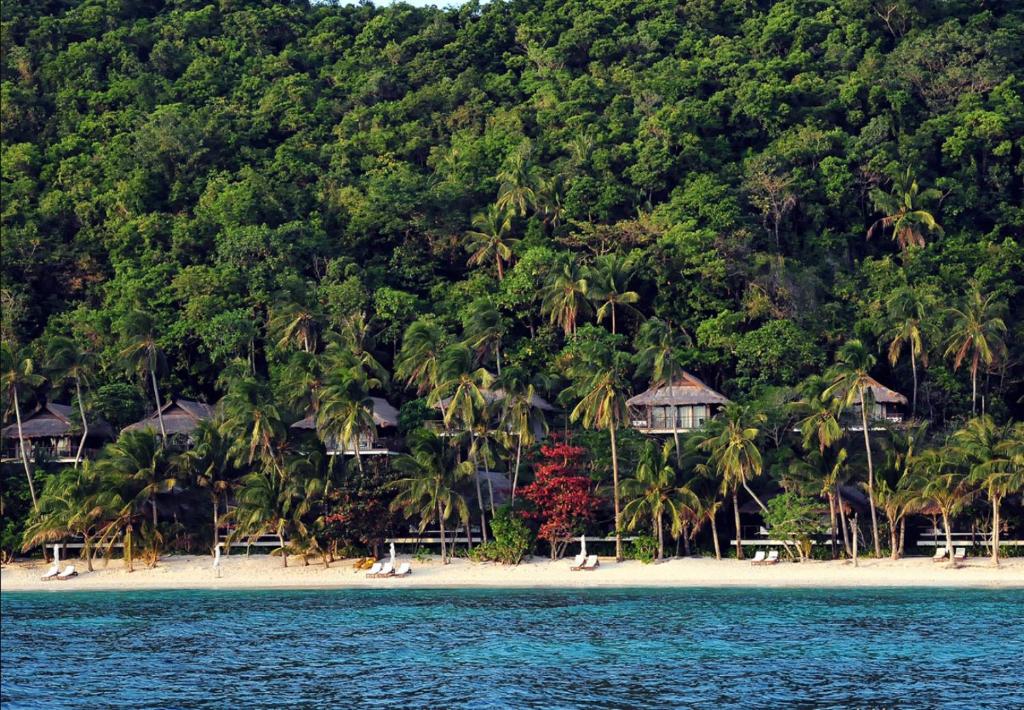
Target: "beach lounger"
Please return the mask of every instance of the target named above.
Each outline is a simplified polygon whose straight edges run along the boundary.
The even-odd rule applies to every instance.
[[[962,561],[966,559],[966,548],[960,547],[955,548],[953,557],[954,561]]]
[[[586,560],[587,559],[585,555],[580,554],[575,556],[573,563],[570,568],[570,570],[575,571],[581,570]]]
[[[394,576],[407,576],[411,574],[411,567],[410,563],[405,562],[400,565],[398,569],[394,574]]]
[[[771,565],[779,563],[779,554],[778,550],[770,550],[763,564],[767,565]]]
[[[393,564],[390,562],[386,562],[383,566],[375,575],[371,575],[375,578],[384,578],[394,576],[395,573]]]
[[[598,555],[589,555],[580,569],[585,570],[592,570],[596,569],[599,565]]]
[[[366,575],[368,578],[376,576],[381,571],[383,567],[383,563],[379,562],[375,562],[372,566],[367,572]]]
[[[936,549],[936,551],[932,559],[935,562],[939,562],[945,560],[947,556],[947,548],[941,547]]]
[[[56,579],[61,580],[66,580],[70,578],[78,575],[74,565],[69,565],[64,571],[57,575]]]
[[[60,566],[59,563],[55,563],[41,576],[41,580],[48,581],[56,578],[60,570]]]
[[[764,564],[766,559],[766,555],[765,551],[761,550],[756,552],[754,557],[751,561],[751,565],[759,565]]]

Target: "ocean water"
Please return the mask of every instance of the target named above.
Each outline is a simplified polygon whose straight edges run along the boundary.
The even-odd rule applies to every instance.
[[[891,590],[624,589],[620,590],[407,590],[87,592],[17,593],[0,595],[0,702],[4,708],[380,707],[556,708],[563,707],[823,707],[1024,708],[1024,591],[923,589]]]

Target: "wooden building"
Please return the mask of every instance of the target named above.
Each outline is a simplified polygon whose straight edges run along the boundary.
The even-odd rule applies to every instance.
[[[373,404],[373,418],[375,425],[374,430],[361,433],[358,438],[359,455],[388,455],[396,453],[398,448],[397,437],[392,434],[398,427],[398,410],[385,399],[378,397],[371,397]],[[340,443],[332,437],[323,438],[328,455],[355,455],[356,449],[355,442],[349,441]],[[316,430],[315,416],[311,415],[291,425],[291,429]]]
[[[38,460],[55,463],[74,463],[81,441],[82,427],[76,420],[77,410],[68,405],[47,402],[23,418],[21,430],[25,443],[25,454],[30,461]],[[82,459],[94,457],[102,446],[114,437],[113,427],[99,416],[88,419],[88,433],[82,453]],[[21,454],[17,423],[13,423],[0,430],[2,441],[2,461],[20,461]]]
[[[167,436],[167,447],[185,449],[192,447],[193,442],[191,436],[201,421],[211,420],[215,413],[213,406],[203,402],[181,399],[172,399],[163,405],[159,416],[156,409],[145,418],[125,427],[122,431],[134,431],[149,430],[158,435],[161,435],[160,418],[162,414],[164,430]]]
[[[675,432],[685,432],[701,429],[730,400],[711,388],[694,375],[684,371],[671,385],[655,386],[627,400],[632,427],[646,434],[671,434]]]

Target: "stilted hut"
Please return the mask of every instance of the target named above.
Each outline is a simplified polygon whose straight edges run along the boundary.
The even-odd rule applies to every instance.
[[[883,429],[887,426],[902,423],[904,419],[903,408],[908,404],[908,399],[903,395],[883,385],[870,376],[865,398],[868,408],[868,429]],[[841,423],[847,431],[863,431],[863,422],[860,403],[856,402],[843,413]]]
[[[711,388],[694,375],[684,371],[671,385],[655,386],[627,400],[633,428],[647,434],[668,434],[691,431],[702,428],[729,400],[724,396]]]
[[[45,403],[22,420],[22,435],[25,441],[25,454],[31,460],[39,459],[55,463],[73,463],[81,443],[82,429],[81,424],[75,420],[78,411],[67,404]],[[101,417],[88,418],[88,434],[82,454],[82,458],[92,458],[104,444],[112,439],[114,434],[112,426]],[[17,424],[13,423],[0,431],[3,442],[2,451],[2,461],[21,460],[20,442]]]
[[[371,397],[373,404],[373,418],[375,425],[374,430],[360,433],[358,440],[359,455],[388,455],[396,453],[398,446],[397,438],[390,434],[398,428],[398,410],[385,399],[378,397]],[[328,455],[355,455],[356,447],[354,441],[339,442],[331,436],[324,440]],[[306,430],[316,430],[315,416],[311,415],[291,425],[291,429]]]

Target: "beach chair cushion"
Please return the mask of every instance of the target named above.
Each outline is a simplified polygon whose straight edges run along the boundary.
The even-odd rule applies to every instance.
[[[64,571],[57,575],[57,579],[61,580],[65,580],[78,575],[74,565],[69,565]]]
[[[372,565],[372,566],[367,572],[367,577],[371,577],[375,576],[380,572],[383,567],[383,563],[377,562]]]
[[[762,550],[758,550],[755,554],[754,558],[751,560],[751,564],[758,565],[764,562],[766,553]]]
[[[592,570],[596,569],[599,565],[598,555],[589,555],[585,561],[581,569],[586,570]]]
[[[765,564],[774,564],[778,563],[779,559],[779,554],[778,550],[771,550],[765,560]]]
[[[961,547],[959,548],[955,548],[954,559],[959,559],[961,560],[966,558],[966,548]]]
[[[939,561],[944,560],[947,556],[947,548],[943,547],[939,547],[936,551],[933,557],[933,561]]]
[[[41,580],[47,581],[55,578],[58,574],[60,570],[59,563],[55,563],[41,576]]]
[[[395,576],[405,576],[411,574],[411,566],[409,562],[405,562],[400,565],[398,569],[395,573]]]

